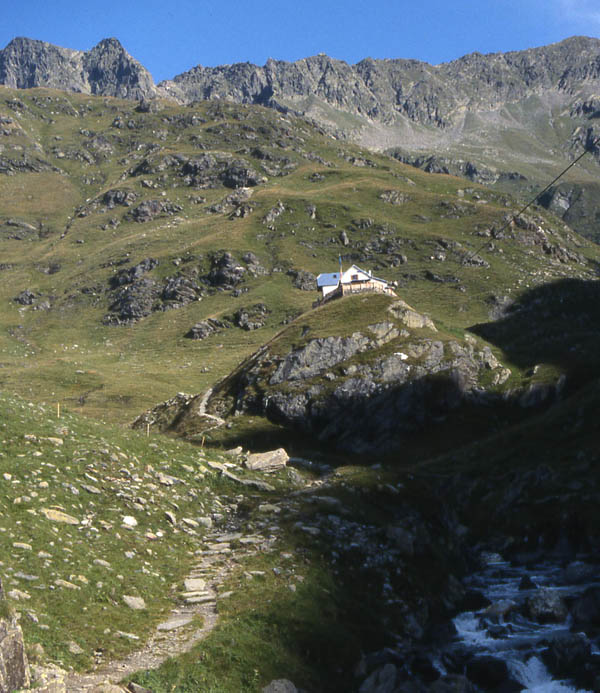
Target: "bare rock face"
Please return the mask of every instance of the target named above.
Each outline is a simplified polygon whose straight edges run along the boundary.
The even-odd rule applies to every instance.
[[[154,97],[157,92],[151,75],[142,65],[128,54],[116,38],[105,39],[91,50],[86,52],[59,47],[42,41],[19,37],[11,41],[0,53],[0,83],[15,88],[49,87],[69,91],[141,100]]]
[[[154,84],[150,73],[137,61],[128,54],[118,40],[113,38],[103,40],[90,51],[83,55],[83,63],[91,93],[140,100],[152,96],[155,92]]]
[[[22,632],[16,618],[12,615],[0,618],[0,693],[8,693],[29,686],[30,682],[30,674],[28,661],[25,652]],[[0,597],[4,606],[3,597]]]
[[[504,102],[515,101],[539,89],[569,90],[574,82],[587,82],[600,77],[597,61],[598,39],[575,37],[553,45],[523,51],[490,55],[472,54],[451,62],[435,66],[415,60],[376,60],[368,58],[353,66],[322,54],[292,62],[270,60],[262,67],[248,63],[214,67],[198,66],[158,86],[164,94],[185,102],[217,98],[240,103],[251,103],[302,111],[306,97],[312,96],[333,107],[386,123],[399,114],[419,123],[445,128],[451,125],[463,107],[470,109],[494,108]]]

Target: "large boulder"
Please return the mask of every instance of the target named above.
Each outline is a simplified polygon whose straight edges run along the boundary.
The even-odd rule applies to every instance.
[[[266,686],[262,689],[262,693],[297,693],[298,690],[294,684],[290,681],[286,679],[278,679],[272,681]]]
[[[246,269],[238,263],[230,252],[226,251],[213,256],[211,268],[207,278],[208,282],[213,286],[227,289],[232,288],[241,282],[244,277]]]
[[[541,588],[528,598],[526,606],[529,617],[538,623],[563,622],[566,618],[568,614],[568,610],[559,593],[549,589]]]
[[[274,472],[286,467],[289,457],[284,448],[281,448],[267,452],[250,454],[245,461],[244,465],[247,469],[265,472]]]
[[[578,626],[593,626],[600,627],[600,587],[596,587],[587,588],[582,595],[577,598],[573,604],[571,611],[573,618],[574,624]]]
[[[104,324],[111,325],[130,325],[152,313],[155,304],[160,295],[161,291],[157,283],[148,278],[142,278],[117,290],[114,301],[110,306],[110,312],[103,320]]]
[[[392,663],[387,663],[382,667],[373,672],[362,684],[359,689],[359,693],[392,693],[395,689],[397,677],[397,667]]]
[[[348,337],[333,336],[311,340],[303,347],[289,353],[279,365],[268,382],[272,385],[287,381],[308,379],[327,369],[352,357],[357,353],[366,349],[370,344],[370,340],[357,332]]]
[[[587,637],[581,633],[564,633],[554,638],[551,642],[548,649],[544,652],[544,660],[548,668],[554,676],[561,678],[572,678],[577,675],[578,671],[588,662],[591,654],[591,644]]]

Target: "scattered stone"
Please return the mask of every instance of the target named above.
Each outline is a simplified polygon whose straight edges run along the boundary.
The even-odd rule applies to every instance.
[[[40,511],[47,519],[53,522],[57,522],[62,523],[73,525],[79,525],[80,521],[76,518],[62,511],[57,510],[52,508],[42,508]]]
[[[193,615],[182,615],[180,616],[173,616],[168,620],[158,625],[157,629],[160,631],[169,631],[178,629],[187,625],[193,621]]]
[[[99,566],[107,568],[111,568],[111,564],[107,561],[103,559],[94,559],[93,564]]]
[[[144,599],[140,597],[132,596],[128,595],[124,595],[123,600],[127,606],[133,610],[142,610],[146,608],[146,604]]]
[[[272,681],[266,686],[262,689],[262,693],[298,693],[298,690],[294,684],[290,681],[286,679],[279,679]]]
[[[72,590],[81,590],[80,586],[74,584],[68,581],[66,581],[62,579],[56,579],[54,583],[56,586],[61,587]]]
[[[140,639],[137,635],[117,630],[115,633],[116,636],[119,637],[134,641],[138,641]]]
[[[79,644],[74,641],[70,641],[68,645],[69,652],[74,655],[77,655],[84,654],[84,651]]]
[[[201,578],[195,578],[191,577],[184,580],[185,590],[189,592],[196,591],[201,591],[205,589],[206,585],[206,581]]]
[[[7,593],[7,597],[16,601],[27,600],[31,598],[30,594],[24,591],[17,589],[12,589]]]

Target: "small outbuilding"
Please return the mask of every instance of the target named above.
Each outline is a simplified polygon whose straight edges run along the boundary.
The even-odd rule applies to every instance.
[[[317,287],[321,294],[321,300],[326,300],[356,293],[370,292],[383,293],[394,296],[396,295],[394,291],[395,283],[376,277],[369,271],[364,270],[353,264],[350,268],[345,271],[330,273],[322,273],[317,276]]]

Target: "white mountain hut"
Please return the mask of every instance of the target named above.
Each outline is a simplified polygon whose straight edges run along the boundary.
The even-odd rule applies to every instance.
[[[317,276],[317,287],[321,292],[321,301],[344,296],[350,294],[367,292],[384,293],[389,295],[396,296],[394,289],[396,284],[380,278],[376,277],[369,271],[364,270],[353,264],[352,266],[345,271],[330,273],[322,273]]]

